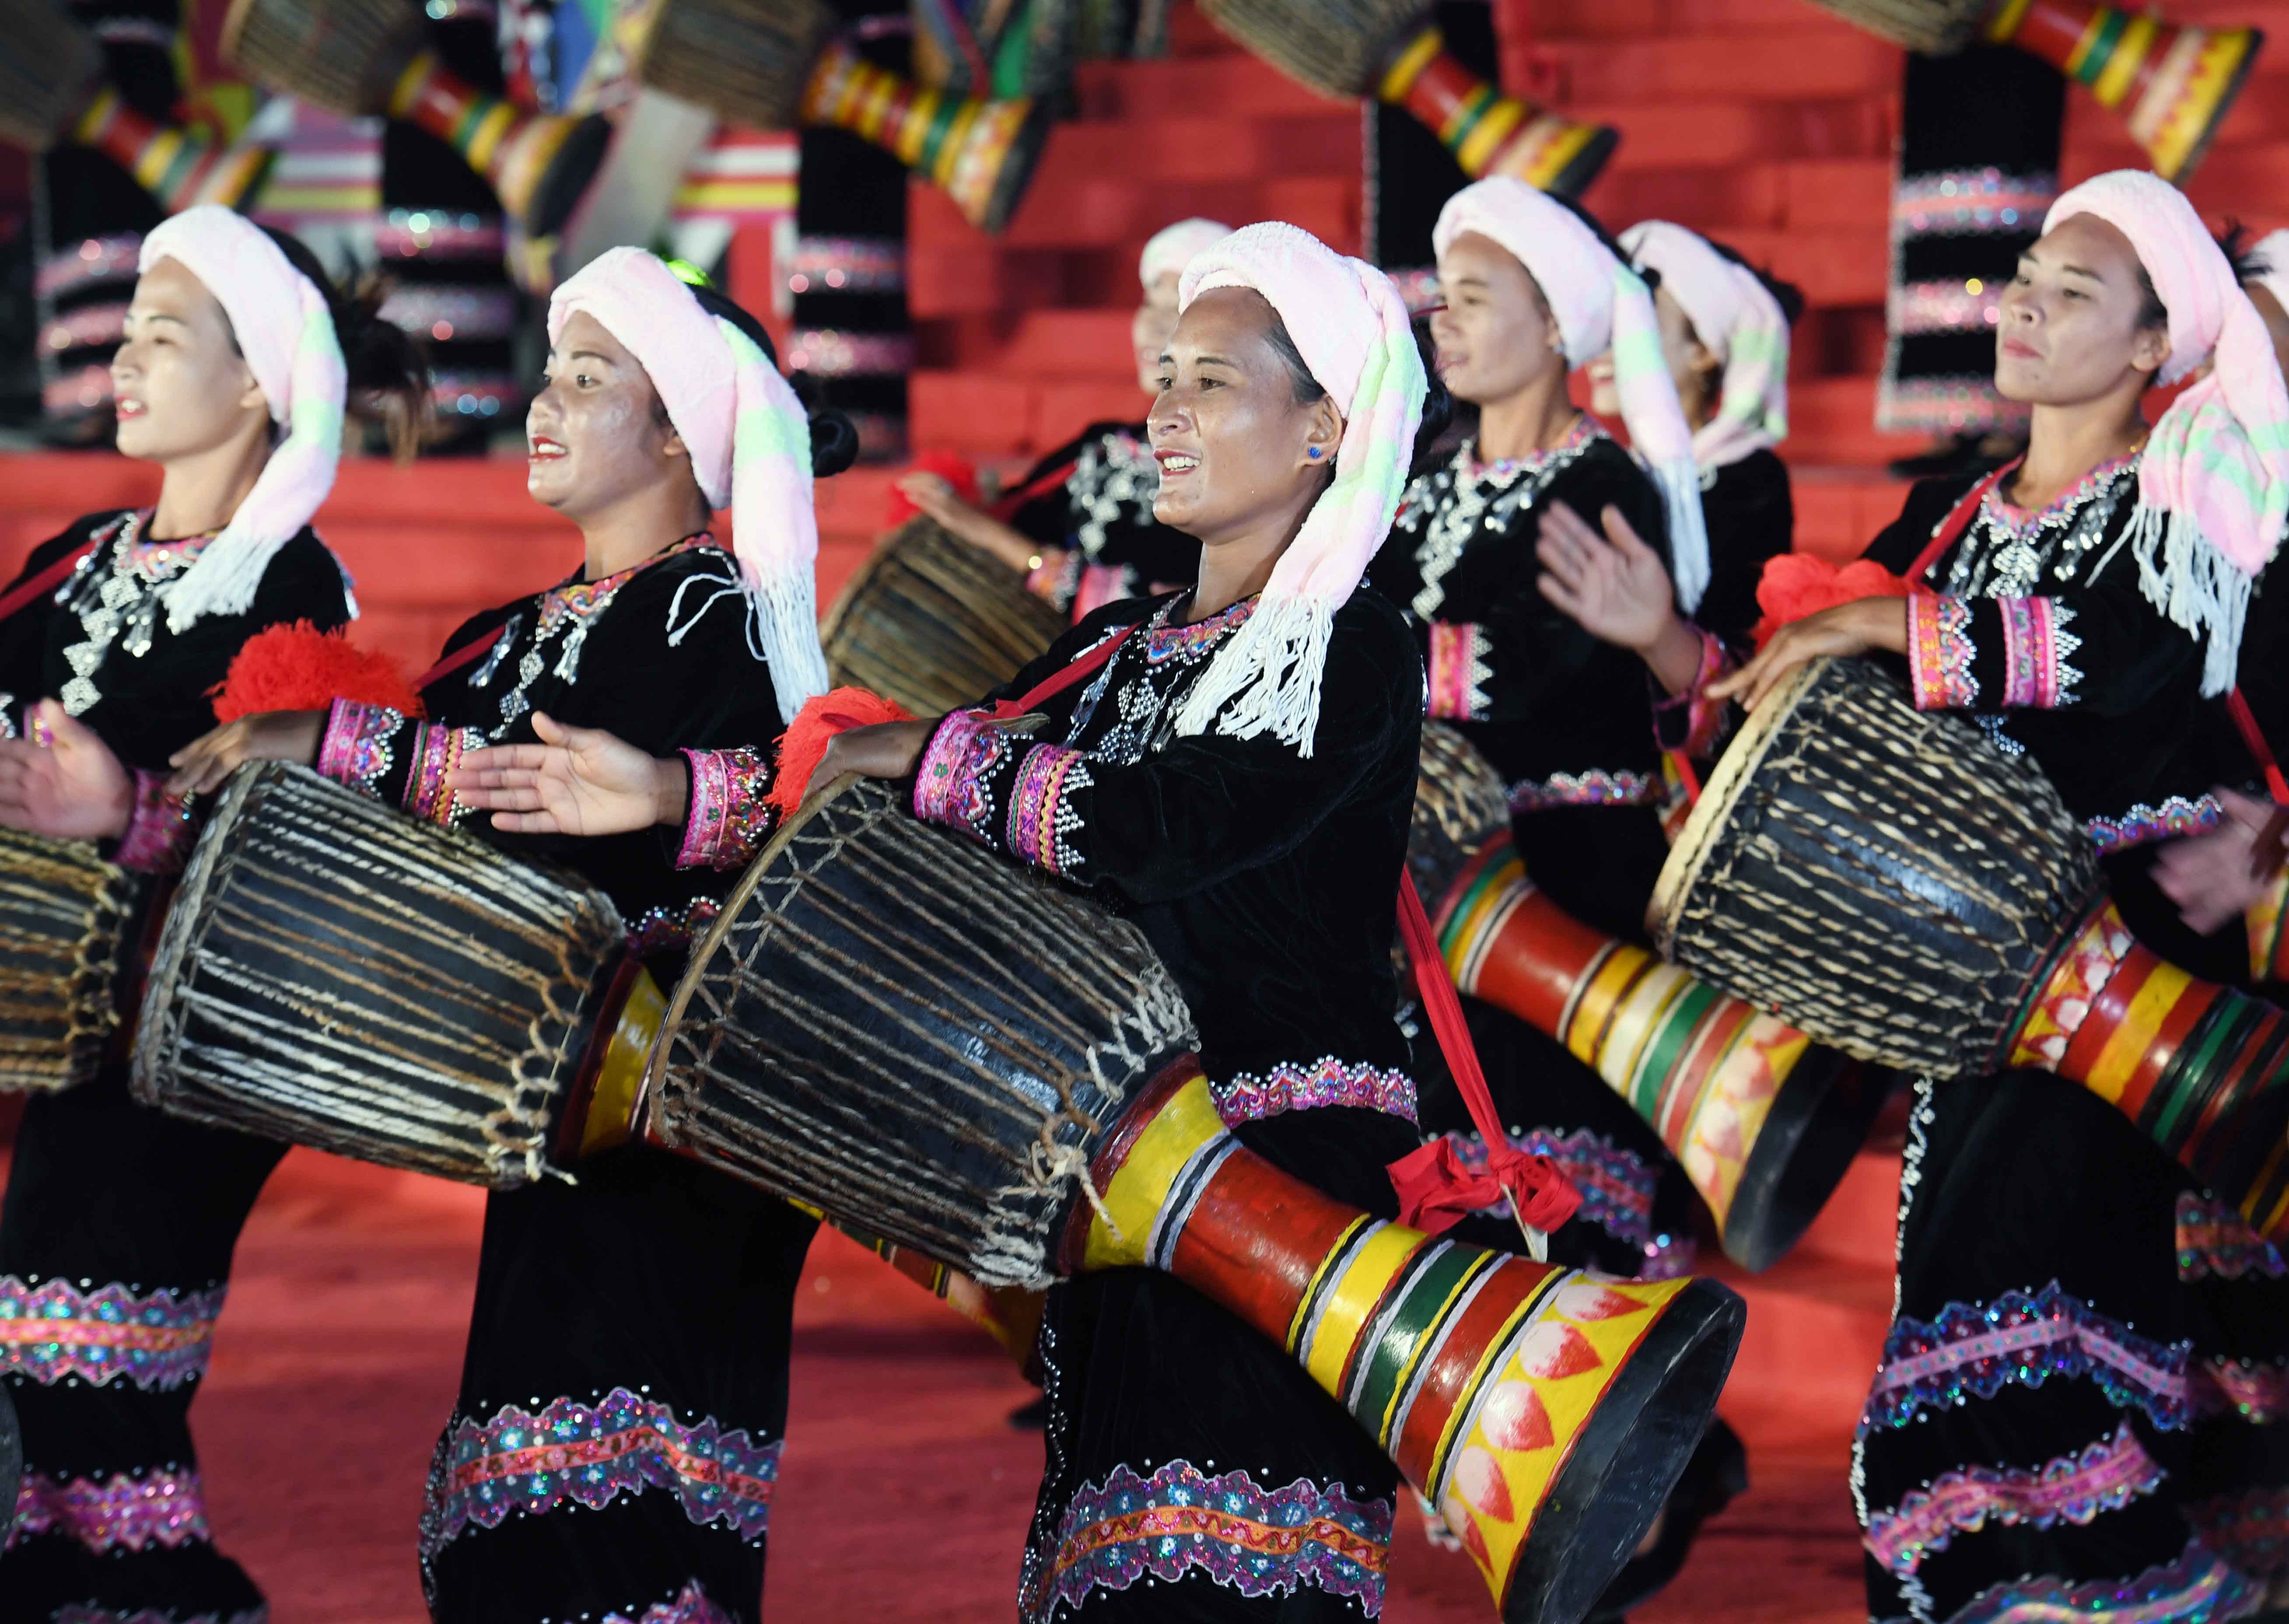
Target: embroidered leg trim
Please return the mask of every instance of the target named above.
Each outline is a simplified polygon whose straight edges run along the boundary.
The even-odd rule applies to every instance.
[[[2252,1272],[2279,1279],[2289,1273],[2279,1251],[2252,1230],[2237,1210],[2189,1190],[2180,1194],[2176,1216],[2176,1244],[2181,1281],[2193,1282],[2213,1275],[2234,1280]]]
[[[17,1373],[45,1386],[76,1379],[100,1386],[118,1378],[145,1390],[171,1389],[204,1375],[214,1328],[226,1294],[223,1288],[187,1294],[164,1289],[139,1297],[117,1283],[84,1293],[67,1280],[52,1280],[36,1287],[14,1276],[0,1276],[0,1373]]]
[[[653,1604],[638,1613],[614,1612],[606,1614],[602,1624],[734,1624],[730,1614],[714,1605],[697,1580],[686,1584],[672,1601]]]
[[[2117,1509],[2155,1491],[2165,1476],[2125,1421],[2112,1438],[2050,1461],[2038,1470],[1969,1467],[1942,1475],[1924,1490],[1910,1493],[1894,1509],[1873,1514],[1862,1542],[1879,1564],[1901,1578],[1913,1576],[1927,1556],[1946,1548],[1958,1533],[1974,1533],[1990,1523],[2048,1529],[2063,1521],[2085,1526],[2102,1512]]]
[[[711,1417],[686,1426],[667,1405],[616,1388],[594,1407],[570,1398],[557,1398],[537,1415],[516,1406],[505,1407],[485,1421],[462,1417],[449,1429],[433,1469],[421,1523],[419,1550],[425,1564],[468,1528],[496,1528],[513,1510],[538,1517],[572,1504],[598,1510],[621,1496],[656,1488],[672,1493],[695,1525],[720,1522],[743,1540],[761,1540],[767,1532],[783,1440],[757,1443],[746,1429],[725,1429]]]
[[[2237,1495],[2221,1496],[2186,1506],[2186,1517],[2204,1545],[2245,1574],[2270,1580],[2289,1574],[2289,1487],[2260,1487]]]
[[[2126,1581],[2102,1580],[2081,1583],[2054,1577],[2036,1577],[1991,1587],[1949,1618],[1947,1624],[2205,1624],[2238,1616],[2262,1594],[2256,1583],[2205,1548],[2197,1535],[2179,1558]]]
[[[1143,1478],[1126,1466],[1116,1468],[1100,1485],[1083,1485],[1060,1518],[1056,1554],[1020,1597],[1021,1612],[1031,1624],[1047,1624],[1061,1605],[1078,1608],[1093,1589],[1124,1590],[1147,1577],[1168,1583],[1197,1573],[1248,1598],[1293,1594],[1307,1587],[1358,1601],[1368,1617],[1381,1616],[1393,1518],[1391,1501],[1355,1501],[1341,1489],[1299,1479],[1275,1492],[1259,1488],[1244,1470],[1211,1477],[1179,1460]]]
[[[10,1547],[37,1535],[60,1534],[94,1552],[178,1548],[212,1540],[197,1471],[162,1469],[136,1477],[120,1473],[105,1481],[28,1477],[20,1485]]]

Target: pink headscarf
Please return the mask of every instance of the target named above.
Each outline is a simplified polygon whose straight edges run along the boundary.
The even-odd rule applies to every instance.
[[[554,344],[571,314],[585,311],[606,328],[642,365],[688,451],[700,490],[712,507],[732,511],[734,546],[751,603],[751,638],[766,661],[783,719],[791,722],[804,701],[827,690],[825,663],[818,633],[815,572],[818,542],[808,413],[783,377],[746,332],[704,310],[682,280],[658,258],[641,249],[619,246],[602,254],[554,291],[546,327]]]
[[[1696,233],[1666,221],[1649,220],[1630,227],[1618,239],[1636,267],[1653,270],[1690,321],[1701,342],[1719,359],[1722,370],[1719,404],[1711,420],[1692,434],[1695,461],[1704,472],[1727,466],[1759,450],[1773,448],[1786,437],[1786,382],[1790,342],[1789,324],[1782,306],[1751,269],[1724,256]]]
[[[143,237],[139,275],[164,259],[174,259],[196,277],[222,306],[242,354],[263,394],[274,422],[284,428],[252,487],[223,529],[165,593],[170,628],[179,633],[207,614],[243,614],[251,607],[268,564],[283,546],[309,523],[331,490],[338,466],[347,406],[347,367],[324,293],[291,264],[274,239],[240,214],[219,205],[199,205],[172,215]]]
[[[1178,734],[1198,736],[1210,728],[1245,739],[1270,731],[1305,756],[1312,754],[1325,658],[1336,611],[1349,599],[1389,531],[1406,481],[1428,385],[1403,301],[1387,275],[1362,261],[1337,254],[1312,235],[1288,223],[1269,222],[1246,227],[1191,260],[1182,277],[1179,309],[1212,289],[1245,288],[1259,293],[1280,317],[1312,376],[1330,394],[1344,418],[1333,479],[1309,512],[1297,536],[1276,561],[1256,610],[1214,657],[1176,718]]]
[[[1679,603],[1688,615],[1697,607],[1711,571],[1693,441],[1660,345],[1657,321],[1647,285],[1571,210],[1514,177],[1498,174],[1472,183],[1448,200],[1434,227],[1433,248],[1442,259],[1456,238],[1468,232],[1486,236],[1519,261],[1541,290],[1558,324],[1568,368],[1579,367],[1611,348],[1623,418],[1634,447],[1664,498],[1673,582]]]
[[[2154,426],[2140,463],[2140,503],[2128,534],[2146,597],[2181,627],[2207,641],[2202,692],[2218,695],[2233,683],[2251,582],[2271,558],[2289,519],[2289,396],[2261,317],[2191,204],[2177,188],[2149,173],[2118,170],[2073,187],[2054,203],[2044,223],[2046,235],[2076,215],[2090,214],[2114,226],[2129,240],[2169,315],[2170,352],[2157,381],[2165,386],[2183,378],[2214,356],[2211,372],[2182,391]]]
[[[1231,235],[1231,227],[1219,222],[1197,217],[1176,222],[1155,234],[1146,243],[1140,257],[1139,272],[1141,285],[1149,293],[1161,275],[1173,272],[1180,274],[1194,256]]]

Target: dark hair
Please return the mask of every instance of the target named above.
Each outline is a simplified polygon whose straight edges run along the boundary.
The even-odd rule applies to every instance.
[[[2253,251],[2249,228],[2238,219],[2229,219],[2225,230],[2216,239],[2219,249],[2227,259],[2237,283],[2245,288],[2277,269],[2264,255]]]
[[[2160,298],[2142,261],[2137,261],[2138,277],[2142,300],[2136,323],[2138,330],[2167,327],[2170,319],[2166,306]]]
[[[1409,459],[1437,440],[1451,421],[1454,404],[1433,364],[1426,322],[1419,320],[1410,324],[1418,350],[1424,356],[1427,387],[1420,423]],[[1280,314],[1265,301],[1272,319],[1265,337],[1270,346],[1289,372],[1295,403],[1302,407],[1315,404],[1328,393],[1312,374]]]
[[[402,460],[416,452],[433,423],[431,380],[426,346],[407,330],[381,317],[379,311],[390,291],[386,278],[366,275],[347,289],[336,285],[313,251],[292,234],[262,227],[296,271],[309,280],[325,299],[345,361],[349,403],[382,422],[394,455]]]
[[[812,471],[815,477],[828,477],[846,470],[856,461],[859,448],[857,431],[849,418],[836,409],[818,407],[809,399],[809,379],[804,374],[794,374],[788,380],[809,414]],[[695,300],[710,314],[730,322],[755,344],[776,370],[780,364],[776,347],[767,330],[758,319],[711,284],[688,283]],[[664,421],[666,409],[655,394],[655,414]]]
[[[1711,248],[1723,259],[1749,270],[1779,305],[1786,323],[1792,328],[1802,315],[1806,306],[1806,296],[1795,284],[1778,278],[1767,269],[1753,264],[1730,245],[1704,236]]]

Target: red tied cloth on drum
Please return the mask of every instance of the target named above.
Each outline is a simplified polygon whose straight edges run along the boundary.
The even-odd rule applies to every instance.
[[[247,640],[229,663],[224,681],[208,690],[217,722],[226,724],[247,715],[270,712],[325,709],[337,699],[386,707],[414,718],[423,713],[417,689],[395,659],[352,643],[340,631],[321,632],[307,619],[268,626]]]
[[[1522,1229],[1544,1235],[1570,1219],[1582,1203],[1579,1190],[1550,1158],[1517,1150],[1503,1130],[1464,1017],[1457,991],[1413,880],[1402,866],[1397,914],[1428,1019],[1487,1152],[1483,1172],[1464,1164],[1445,1134],[1388,1166],[1402,1222],[1432,1235],[1507,1198]],[[788,730],[771,799],[786,809],[799,802],[833,733],[865,722],[856,716],[863,701],[895,712],[897,707],[861,689],[845,688],[809,702]],[[998,701],[991,710],[994,720],[1011,721],[1104,666],[1137,628],[1133,625],[1081,657],[1018,698]],[[806,728],[818,735],[815,749],[805,739],[803,760],[795,756],[796,734]],[[903,713],[873,720],[905,720]]]
[[[861,727],[917,720],[903,705],[861,688],[844,685],[806,701],[780,739],[773,783],[763,800],[784,819],[796,811],[833,736],[841,732]]]

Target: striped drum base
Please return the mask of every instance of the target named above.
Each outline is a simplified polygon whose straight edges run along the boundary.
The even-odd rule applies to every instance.
[[[1404,1474],[1435,1502],[1480,1568],[1507,1620],[1568,1624],[1584,1614],[1649,1527],[1711,1415],[1743,1331],[1745,1308],[1731,1291],[1710,1280],[1619,1282],[1443,1239],[1359,1212],[1294,1179],[1240,1146],[1222,1123],[1195,1063],[1185,1059],[1156,1079],[1097,1153],[1089,1171],[1104,1210],[1076,1203],[1060,1254],[1068,1271],[1142,1265],[1171,1272],[1284,1348],[1378,1440]]]
[[[1436,25],[1426,25],[1402,45],[1377,84],[1376,97],[1411,114],[1438,138],[1470,177],[1508,174],[1548,193],[1567,197],[1577,196],[1600,172],[1618,144],[1619,132],[1612,127],[1575,122],[1504,93],[1474,74],[1447,51],[1443,36]]]
[[[386,108],[389,115],[414,123],[452,147],[496,190],[504,209],[530,239],[548,238],[562,228],[601,168],[612,128],[604,117],[528,115],[504,99],[480,91],[447,71],[435,53],[425,49],[415,55],[395,81]]]

